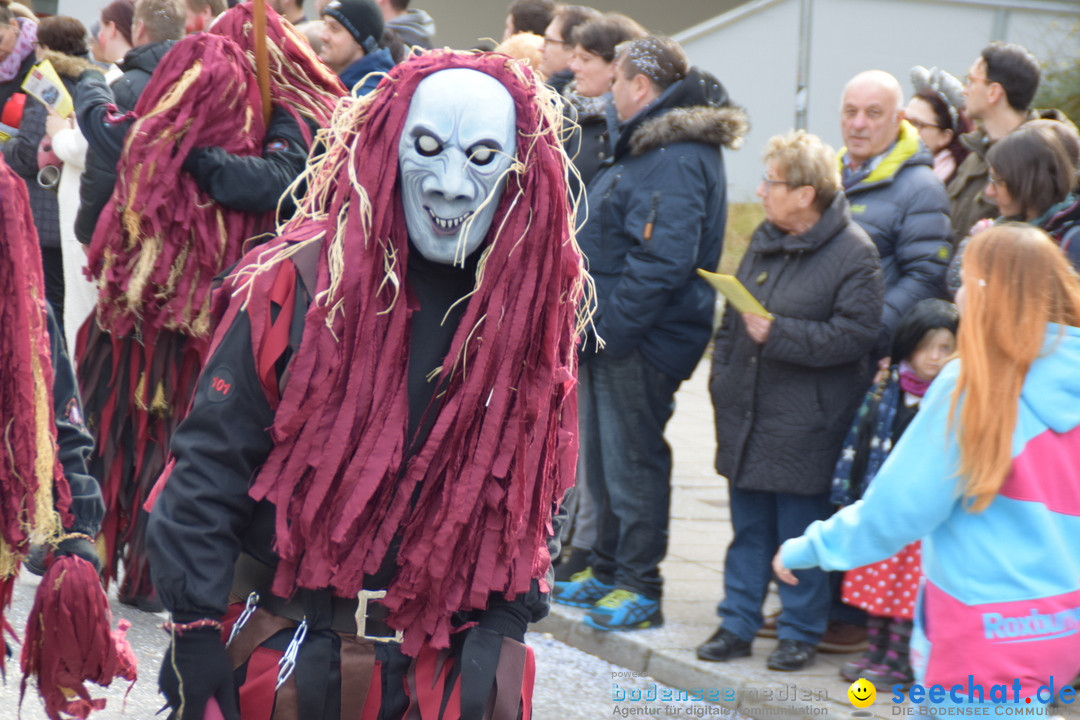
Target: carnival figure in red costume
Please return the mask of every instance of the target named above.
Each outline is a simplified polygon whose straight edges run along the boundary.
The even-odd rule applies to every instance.
[[[106,579],[116,578],[121,557],[126,571],[119,593],[120,601],[149,610],[162,609],[153,594],[144,548],[146,513],[139,510],[167,460],[169,440],[187,409],[210,344],[212,279],[241,258],[245,240],[274,229],[274,213],[286,188],[302,171],[316,130],[326,125],[344,88],[295,31],[270,10],[267,19],[271,112],[266,125],[253,68],[252,9],[249,2],[222,15],[214,33],[198,33],[177,43],[162,60],[137,105],[118,169],[117,186],[97,225],[89,253],[89,269],[101,288],[96,312],[81,332],[79,375],[89,421],[98,439],[92,465],[102,484],[107,510],[104,527]]]
[[[54,318],[45,301],[42,262],[25,183],[0,158],[0,298],[0,390],[0,420],[4,439],[0,444],[0,630],[12,630],[2,612],[11,602],[15,578],[22,562],[30,550],[31,542],[60,542],[59,553],[79,555],[97,567],[101,565],[90,538],[98,531],[104,510],[97,482],[87,473],[86,460],[93,442],[83,425],[73,372]]]
[[[527,624],[546,613],[553,511],[573,481],[576,458],[576,340],[585,316],[587,277],[575,242],[556,104],[527,68],[503,55],[440,52],[418,56],[393,69],[371,96],[342,102],[330,127],[325,155],[307,171],[308,192],[276,240],[250,253],[226,283],[222,297],[227,304],[188,416],[172,440],[175,463],[153,508],[147,537],[154,583],[172,615],[172,638],[158,682],[179,718],[201,720],[207,703],[216,703],[230,720],[451,718],[512,720],[531,717],[532,656],[522,642]]]
[[[134,656],[121,631],[111,632],[111,613],[97,573],[101,565],[92,540],[100,528],[104,507],[98,484],[85,467],[93,442],[82,421],[82,410],[63,336],[45,297],[41,255],[25,183],[0,158],[0,316],[0,422],[4,439],[0,444],[0,634],[17,636],[4,614],[11,602],[17,574],[34,542],[35,555],[25,561],[29,569],[45,576],[38,587],[22,641],[20,706],[29,678],[34,677],[48,717],[57,720],[64,714],[84,718],[93,710],[105,707],[105,700],[91,698],[84,680],[107,686],[117,675],[135,680]],[[0,656],[0,674],[10,650],[6,645]]]

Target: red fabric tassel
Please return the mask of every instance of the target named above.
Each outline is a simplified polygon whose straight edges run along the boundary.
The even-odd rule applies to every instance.
[[[121,620],[117,631],[111,631],[112,615],[96,571],[90,563],[76,556],[63,556],[53,562],[39,585],[28,621],[21,659],[23,678],[20,689],[20,706],[30,677],[34,676],[50,720],[60,720],[62,713],[77,718],[87,718],[91,711],[104,709],[105,699],[92,699],[84,682],[89,681],[108,687],[116,676],[134,683],[137,677],[135,653],[124,636],[130,624]]]
[[[16,641],[18,638],[16,632],[4,615],[4,610],[9,607],[12,600],[15,580],[16,576],[5,578],[0,578],[0,641],[5,633]],[[0,674],[6,673],[6,652],[0,651]]]

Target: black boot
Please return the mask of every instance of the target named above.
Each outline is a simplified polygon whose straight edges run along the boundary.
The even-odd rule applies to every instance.
[[[867,624],[867,637],[869,646],[858,659],[845,663],[841,668],[840,673],[842,677],[850,682],[855,682],[870,668],[880,664],[884,661],[888,645],[889,636],[887,630],[888,619],[879,617],[869,616]]]
[[[571,547],[568,553],[564,555],[555,570],[555,580],[562,582],[569,581],[573,575],[584,570],[588,565],[590,551],[586,549]]]
[[[901,619],[895,619],[889,624],[888,645],[883,661],[867,670],[863,677],[876,685],[890,686],[895,685],[910,685],[914,679],[913,671],[910,664],[910,640],[914,621]]]
[[[744,640],[732,632],[724,629],[721,625],[710,638],[696,648],[696,654],[699,660],[718,662],[749,656],[751,652],[751,642]]]

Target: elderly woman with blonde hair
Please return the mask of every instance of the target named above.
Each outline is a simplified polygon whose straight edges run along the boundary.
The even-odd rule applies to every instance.
[[[771,577],[770,558],[785,540],[800,535],[811,522],[828,517],[832,510],[829,499],[832,474],[848,427],[872,376],[871,350],[879,331],[884,289],[878,252],[866,233],[852,221],[833,150],[815,136],[798,131],[771,138],[765,150],[765,172],[757,191],[767,218],[754,232],[736,276],[769,313],[765,316],[728,309],[716,337],[710,383],[717,433],[716,471],[727,478],[734,536],[727,552],[724,575],[725,595],[718,608],[722,626],[696,650],[700,660],[721,661],[751,655],[751,642],[763,622],[762,609]],[[800,572],[800,585],[779,588],[783,608],[778,620],[778,645],[766,661],[770,670],[795,671],[811,665],[828,620],[830,598],[827,574],[817,569]]]

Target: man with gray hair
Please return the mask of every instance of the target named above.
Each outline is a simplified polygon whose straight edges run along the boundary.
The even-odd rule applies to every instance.
[[[842,183],[854,220],[866,231],[879,251],[885,288],[881,328],[873,355],[880,373],[889,367],[888,349],[899,321],[919,300],[940,296],[944,291],[944,278],[951,255],[949,205],[943,183],[933,174],[933,155],[919,140],[918,131],[904,119],[904,100],[901,86],[894,76],[878,69],[858,73],[845,86],[841,103],[841,130],[845,146],[840,152]],[[835,601],[830,622],[818,650],[825,652],[850,652],[865,648],[866,633],[861,612]]]
[[[857,74],[845,86],[841,106],[841,129],[845,147],[840,151],[843,187],[850,203],[853,218],[871,237],[879,252],[885,280],[885,300],[878,357],[883,357],[899,321],[909,309],[922,299],[938,296],[944,289],[943,280],[951,252],[948,201],[943,184],[933,174],[933,156],[919,141],[918,131],[903,117],[904,98],[899,82],[891,75],[878,69]]]

